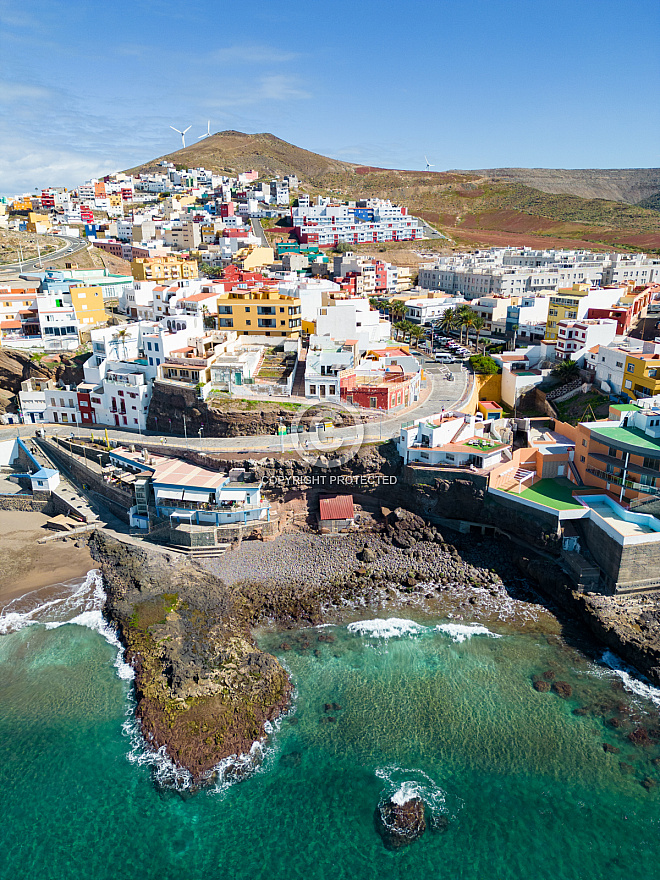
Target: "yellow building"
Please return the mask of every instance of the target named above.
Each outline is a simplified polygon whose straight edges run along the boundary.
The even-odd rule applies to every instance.
[[[105,308],[102,289],[100,286],[72,285],[70,289],[71,300],[80,326],[80,331],[87,330],[101,323],[105,323],[108,318]]]
[[[635,400],[660,394],[660,354],[639,354],[627,354],[624,369],[623,386],[621,391],[631,399]]]
[[[172,281],[182,279],[198,279],[198,263],[194,260],[187,260],[170,255],[159,257],[138,258],[132,261],[131,266],[133,278],[137,281]]]
[[[37,233],[41,234],[49,232],[52,229],[51,224],[47,215],[38,214],[34,212],[29,212],[26,227],[26,231],[30,233]]]
[[[246,271],[254,270],[273,263],[274,261],[274,252],[272,248],[268,247],[246,247],[237,251],[234,261],[238,267]]]
[[[558,335],[558,324],[563,320],[574,320],[578,318],[578,309],[581,298],[588,295],[591,285],[584,283],[576,283],[570,288],[559,288],[556,294],[550,296],[545,338],[547,340],[556,340]]]
[[[233,290],[220,294],[217,299],[217,323],[219,329],[232,329],[240,334],[253,335],[299,337],[301,328],[301,307],[299,298],[280,293],[277,288],[257,288],[250,290]]]

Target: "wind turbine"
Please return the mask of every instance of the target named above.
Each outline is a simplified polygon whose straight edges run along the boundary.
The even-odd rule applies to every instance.
[[[197,140],[198,139],[203,139],[210,136],[211,135],[210,128],[210,121],[209,119],[207,129],[207,133],[203,134],[202,136],[198,136]]]
[[[182,145],[184,149],[185,147],[185,133],[190,130],[191,126],[188,126],[185,130],[181,131],[172,126],[169,127],[180,134],[181,134],[182,140]]]
[[[426,171],[428,171],[431,167],[435,167],[435,165],[429,162],[426,156],[425,157],[426,167]]]

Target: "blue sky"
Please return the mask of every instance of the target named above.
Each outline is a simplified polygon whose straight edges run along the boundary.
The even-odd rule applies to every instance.
[[[436,169],[507,167],[657,167],[660,136],[660,56],[657,51],[660,11],[657,1],[513,0],[414,0],[398,4],[359,0],[234,4],[195,0],[115,0],[111,2],[31,0],[0,0],[0,192],[18,192],[49,184],[71,186],[87,178],[134,165],[178,148],[181,139],[168,126],[191,127],[187,143],[204,132],[209,118],[212,130],[268,131],[302,147],[345,160],[398,168],[423,168],[425,155]]]

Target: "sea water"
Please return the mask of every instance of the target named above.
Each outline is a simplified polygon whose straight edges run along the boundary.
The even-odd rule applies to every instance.
[[[479,880],[660,878],[660,786],[646,790],[643,779],[660,779],[658,745],[634,746],[626,735],[637,726],[659,727],[660,694],[608,653],[595,663],[553,636],[494,631],[465,623],[394,618],[282,633],[260,632],[259,643],[282,659],[296,683],[294,707],[255,751],[259,769],[239,783],[219,782],[195,794],[186,789],[186,774],[172,780],[165,757],[155,758],[144,749],[133,716],[131,670],[119,660],[116,634],[100,618],[101,582],[91,575],[85,583],[64,584],[48,606],[36,595],[6,609],[0,617],[0,877],[63,880],[126,878],[273,880],[289,878],[462,878]],[[386,796],[401,802],[417,794],[425,800],[430,828],[420,840],[400,851],[386,850],[375,828],[375,810]],[[572,685],[571,698],[534,691],[532,680],[546,672]],[[603,742],[620,751],[604,752]]]

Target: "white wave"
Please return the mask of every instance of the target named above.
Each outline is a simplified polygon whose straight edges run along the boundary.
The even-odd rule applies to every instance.
[[[0,617],[0,635],[17,631],[29,625],[42,624],[48,630],[71,624],[83,626],[96,631],[111,645],[117,649],[118,653],[114,663],[119,677],[124,680],[133,680],[135,671],[123,660],[123,650],[115,628],[104,619],[102,609],[106,596],[100,571],[92,568],[82,583],[76,581],[71,584],[62,584],[66,594],[44,602],[39,602],[37,594],[30,594],[14,601],[4,608]],[[24,611],[15,611],[7,610],[18,604],[24,604],[30,601],[30,597],[38,603]]]
[[[395,804],[401,806],[419,796],[419,788],[412,782],[404,782],[391,797],[390,800]]]
[[[501,635],[494,633],[484,626],[479,624],[458,624],[452,623],[450,624],[442,624],[435,627],[436,631],[439,631],[449,635],[454,642],[461,643],[476,635],[485,635],[494,638],[501,638]]]
[[[381,806],[386,800],[391,800],[398,805],[402,805],[414,798],[419,798],[423,801],[431,815],[432,819],[436,820],[441,817],[455,818],[463,805],[463,801],[458,797],[451,795],[437,784],[428,774],[417,768],[404,768],[393,765],[375,769],[375,775],[384,782],[385,786],[381,792]]]
[[[427,628],[411,620],[398,618],[389,618],[387,619],[376,619],[364,621],[358,621],[348,624],[347,628],[348,632],[362,635],[373,638],[381,638],[385,639],[395,637],[400,637],[406,635],[416,635],[426,630]]]
[[[188,770],[175,764],[167,753],[164,745],[157,750],[149,748],[143,734],[140,722],[134,716],[134,704],[130,713],[132,717],[122,724],[122,732],[130,739],[130,749],[126,756],[129,762],[137,766],[148,766],[151,770],[155,782],[160,786],[182,791],[193,787],[193,777]]]
[[[626,690],[651,701],[658,707],[660,707],[660,689],[651,685],[635,670],[623,663],[613,652],[606,650],[602,656],[602,660],[621,680]]]

